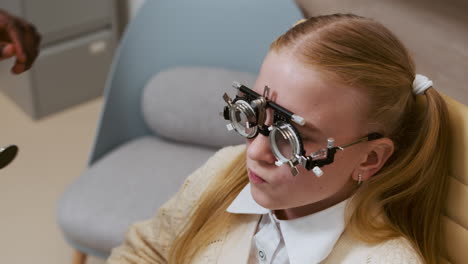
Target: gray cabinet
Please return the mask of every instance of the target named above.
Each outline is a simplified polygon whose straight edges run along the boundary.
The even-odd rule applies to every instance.
[[[0,0],[0,7],[33,23],[42,35],[41,52],[32,69],[20,75],[11,75],[10,70],[14,60],[0,62],[0,90],[12,99],[28,114],[34,119],[38,119],[47,115],[96,97],[102,94],[108,70],[111,62],[117,39],[116,0],[97,0]]]

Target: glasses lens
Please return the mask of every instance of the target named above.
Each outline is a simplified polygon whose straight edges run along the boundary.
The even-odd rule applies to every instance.
[[[281,121],[277,121],[273,127],[273,129],[270,134],[270,142],[272,149],[272,151],[275,156],[280,162],[285,163],[290,161],[295,162],[299,156],[302,156],[302,146],[299,135],[292,125],[288,123]]]
[[[279,132],[275,133],[274,138],[276,143],[276,147],[279,154],[287,160],[291,160],[293,157],[293,148],[286,131],[279,130],[277,131]]]
[[[231,120],[231,121],[236,131],[240,134],[245,137],[252,137],[256,132],[257,127],[255,126],[251,127],[249,124],[249,116],[251,120],[252,119],[256,117],[251,115],[255,113],[252,112],[254,111],[248,111],[251,109],[246,109],[245,105],[238,104],[240,105],[235,105],[235,107],[231,108],[231,114],[230,112]]]

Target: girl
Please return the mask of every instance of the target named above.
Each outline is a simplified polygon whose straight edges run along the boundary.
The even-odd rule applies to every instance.
[[[440,226],[447,177],[444,167],[448,159],[448,119],[445,103],[427,78],[416,75],[413,62],[406,49],[388,29],[373,20],[353,15],[336,14],[311,18],[300,22],[272,43],[253,90],[260,96],[269,87],[269,97],[264,120],[257,128],[261,133],[246,135],[252,127],[234,129],[248,138],[245,146],[228,147],[221,150],[188,178],[179,192],[161,208],[155,218],[132,226],[123,245],[113,251],[108,263],[400,263],[437,263],[441,241]],[[278,143],[287,139],[278,127],[295,135],[304,151],[281,164],[281,153],[293,151]],[[327,150],[336,152],[331,159],[326,155],[312,166],[303,165],[308,156],[320,156],[332,137]],[[295,123],[281,115],[279,108],[271,105],[276,105],[299,116]],[[231,107],[235,102],[225,98]]]

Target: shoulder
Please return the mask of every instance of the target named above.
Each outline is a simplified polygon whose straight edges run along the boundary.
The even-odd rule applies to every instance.
[[[245,145],[241,145],[237,146],[232,146],[223,148],[218,151],[212,156],[200,167],[187,177],[183,185],[179,189],[177,193],[159,209],[158,213],[155,218],[155,220],[165,219],[164,222],[170,223],[174,226],[182,227],[192,211],[196,206],[200,198],[210,183],[222,170],[224,168],[228,167],[238,156],[242,154],[245,149]]]
[[[343,263],[349,264],[353,263],[380,264],[422,264],[423,262],[417,252],[406,238],[400,237],[392,239],[376,244],[370,244],[359,240],[353,237],[349,233],[345,231],[340,238],[325,263]]]
[[[245,145],[239,145],[235,146],[231,146],[225,147],[219,150],[211,157],[199,168],[190,175],[186,180],[185,185],[187,185],[196,180],[198,181],[202,180],[206,181],[215,176],[223,170],[230,166],[237,158],[245,152]]]
[[[370,261],[368,263],[391,263],[412,264],[416,264],[423,263],[419,255],[408,240],[403,237],[398,237],[378,244],[372,247],[372,249],[368,257]]]
[[[217,151],[205,164],[205,166],[207,166],[211,169],[216,169],[218,170],[223,168],[228,165],[229,165],[240,155],[245,152],[245,145],[239,145],[235,146],[231,146],[225,147]]]
[[[219,150],[212,156],[200,167],[188,176],[181,188],[180,187],[176,200],[182,200],[192,205],[199,199],[201,195],[216,176],[221,175],[221,173],[235,162],[239,156],[245,152],[245,145],[233,146],[225,147]]]
[[[244,153],[245,149],[244,145],[226,147],[216,152],[208,161],[189,176],[186,180],[184,184],[174,196],[161,207],[155,217],[150,220],[133,224],[127,233],[125,241],[123,245],[113,251],[112,255],[109,259],[109,263],[124,263],[122,262],[133,260],[131,263],[142,263],[142,261],[147,260],[145,263],[164,263],[169,253],[170,247],[189,219],[191,210],[196,208],[196,204],[199,198],[211,180],[224,169],[229,167],[238,157]]]
[[[215,153],[212,158],[209,159],[209,161],[215,161],[215,160],[222,163],[225,162],[229,163],[240,155],[245,152],[246,148],[245,144],[241,144],[243,145],[229,146],[222,148]]]

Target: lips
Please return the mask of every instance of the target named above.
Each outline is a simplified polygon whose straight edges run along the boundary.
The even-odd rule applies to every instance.
[[[249,179],[252,183],[257,184],[265,183],[266,181],[262,178],[259,176],[254,172],[250,170],[249,171]]]

